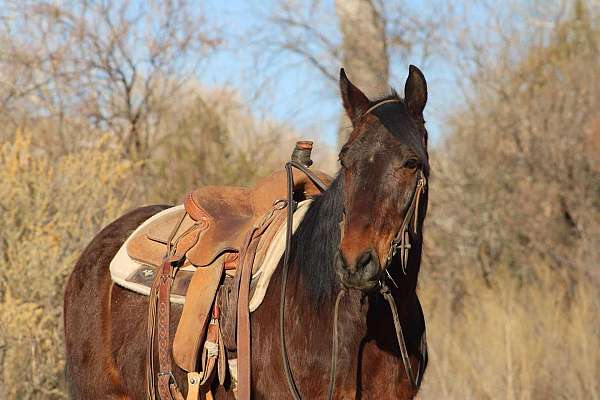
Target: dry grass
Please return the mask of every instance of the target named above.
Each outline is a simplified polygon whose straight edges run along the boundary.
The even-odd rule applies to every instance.
[[[499,272],[492,280],[489,287],[479,275],[466,272],[450,285],[446,282],[426,281],[422,283],[420,293],[428,324],[428,338],[430,350],[430,366],[420,395],[421,399],[597,399],[600,394],[600,291],[581,275],[575,284],[570,276],[544,266],[534,268],[536,276],[525,280],[516,278],[513,273]]]

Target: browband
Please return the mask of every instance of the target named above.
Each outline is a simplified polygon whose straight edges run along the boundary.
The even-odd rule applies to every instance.
[[[388,99],[390,100],[385,100],[378,102],[380,103],[375,104],[370,107],[363,113],[362,114],[358,120],[359,120],[374,110],[378,107],[389,103],[402,103],[402,100],[398,99]],[[348,139],[348,142],[341,148],[343,152],[344,148],[352,144],[356,138],[356,136],[353,136],[354,132],[353,130]]]
[[[389,100],[385,100],[378,103],[369,108],[366,112],[363,113],[363,116],[366,115],[374,110],[380,106],[389,103],[401,103],[402,101],[398,99],[387,99]]]
[[[398,99],[389,99],[377,103],[368,109],[361,115],[359,119],[365,117],[365,116],[379,107],[385,104],[392,103],[401,103],[402,101]],[[342,147],[342,152],[345,146],[346,147],[350,145],[356,138],[357,137],[353,136],[354,131],[353,130],[346,144]]]

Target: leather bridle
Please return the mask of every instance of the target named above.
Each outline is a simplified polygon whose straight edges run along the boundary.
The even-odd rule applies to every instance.
[[[287,219],[286,240],[282,276],[282,284],[280,294],[280,312],[279,316],[281,352],[285,375],[289,390],[294,400],[301,400],[301,396],[295,383],[289,362],[285,341],[285,297],[292,237],[293,212],[295,207],[293,197],[293,178],[292,167],[300,170],[323,192],[327,187],[316,175],[305,166],[295,161],[291,161],[286,164],[288,190],[287,195]],[[391,242],[384,268],[385,272],[394,285],[397,286],[389,273],[388,268],[395,254],[400,250],[401,267],[405,276],[411,247],[410,240],[410,225],[412,221],[414,234],[417,233],[420,202],[427,183],[425,175],[420,169],[417,173],[417,181],[410,203],[398,232]],[[420,384],[420,376],[415,377],[408,353],[395,301],[385,281],[380,280],[380,292],[389,304],[393,317],[397,340],[406,374],[413,390],[417,390]],[[337,366],[339,305],[347,290],[343,285],[342,289],[338,292],[334,308],[332,343],[332,357],[327,399],[332,400],[334,391]],[[368,109],[363,115],[367,114],[383,104],[401,101],[398,100],[385,100]]]
[[[417,233],[421,195],[426,189],[427,180],[425,176],[420,169],[417,174],[417,180],[415,189],[409,207],[406,212],[400,228],[394,239],[392,240],[384,268],[385,273],[392,283],[398,288],[390,274],[388,269],[395,254],[400,250],[400,259],[402,271],[406,276],[406,268],[408,264],[409,253],[412,247],[410,241],[410,233],[409,233],[411,221],[413,226],[413,234]],[[409,357],[403,332],[400,322],[395,301],[389,289],[383,280],[380,283],[380,292],[389,304],[393,317],[397,340],[406,374],[413,390],[417,390],[420,385],[420,376],[415,376]]]
[[[404,274],[406,275],[406,269],[408,261],[408,255],[411,248],[410,237],[410,224],[412,224],[414,234],[417,233],[420,203],[422,193],[425,191],[427,183],[426,177],[420,169],[417,173],[417,180],[410,204],[406,212],[402,223],[399,230],[390,245],[386,259],[384,270],[387,270],[393,258],[400,249],[401,266]]]

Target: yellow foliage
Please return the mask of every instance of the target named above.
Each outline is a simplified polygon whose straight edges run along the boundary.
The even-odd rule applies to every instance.
[[[0,218],[2,225],[0,232],[0,368],[0,398],[64,398],[64,349],[62,341],[62,302],[64,283],[82,249],[101,227],[117,217],[130,207],[131,181],[135,166],[130,162],[122,159],[118,150],[111,147],[108,138],[103,138],[80,153],[67,155],[52,159],[32,145],[33,137],[18,131],[13,139],[0,145]]]

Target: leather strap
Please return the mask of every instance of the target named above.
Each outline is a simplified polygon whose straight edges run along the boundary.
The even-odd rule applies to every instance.
[[[207,267],[198,267],[193,274],[187,293],[194,293],[187,296],[172,344],[172,357],[177,366],[188,372],[197,371],[197,367],[200,357],[204,352],[203,345],[207,339],[217,343],[216,336],[213,340],[206,336],[212,334],[210,324],[215,319],[210,316],[213,312],[214,300],[223,271],[222,257]]]
[[[410,360],[406,344],[395,301],[389,289],[385,283],[381,283],[380,292],[388,303],[392,313],[394,325],[396,333],[396,337],[405,371],[407,377],[411,387],[415,392],[418,390],[420,382],[416,379]]]
[[[197,372],[189,372],[188,375],[188,390],[186,400],[199,400],[200,388],[201,374]]]
[[[203,369],[199,372],[192,372],[188,373],[188,390],[186,400],[197,400],[200,398],[207,398],[211,396],[210,391],[210,386],[216,365],[219,356],[224,357],[224,349],[221,353],[219,329],[219,312],[218,305],[215,303],[213,307],[212,318],[207,330],[207,335],[203,350],[202,363]],[[200,397],[202,388],[204,396]]]
[[[251,396],[251,363],[250,330],[249,305],[249,292],[252,264],[258,243],[256,240],[251,240],[248,247],[244,251],[240,265],[242,269],[241,275],[237,309],[237,343],[238,365],[238,399],[243,400],[249,400]]]
[[[287,177],[287,200],[288,204],[287,215],[286,239],[283,263],[281,282],[279,314],[279,332],[282,360],[286,380],[290,393],[295,400],[300,400],[301,398],[299,391],[295,383],[291,369],[285,341],[285,305],[287,278],[290,261],[291,244],[293,235],[292,228],[294,207],[293,200],[293,188],[294,184],[292,167],[298,169],[304,173],[323,193],[328,187],[311,171],[306,166],[294,161],[289,161],[285,166]],[[332,354],[332,365],[328,395],[329,400],[332,397],[335,383],[337,356],[337,328],[334,329],[333,337],[334,343],[334,348]],[[340,291],[336,305],[336,309],[339,305],[339,301],[344,293]],[[334,325],[337,327],[337,311],[336,312]]]
[[[238,274],[236,274],[237,311],[237,361],[238,370],[237,393],[237,399],[242,400],[249,400],[251,396],[251,334],[249,306],[250,283],[252,274],[252,268],[258,245],[262,236],[275,218],[277,211],[282,209],[279,203],[274,205],[270,212],[264,217],[262,221],[249,232],[246,238],[240,254],[240,261],[238,265]]]
[[[159,369],[158,378],[158,390],[161,400],[174,400],[177,398],[183,398],[175,381],[172,371],[172,363],[169,349],[170,341],[170,331],[169,327],[170,315],[170,293],[177,267],[174,267],[170,260],[166,259],[163,263],[158,281],[158,310],[157,314],[158,348]]]
[[[381,101],[377,103],[371,107],[366,111],[362,114],[362,116],[366,115],[373,111],[377,108],[385,104],[392,103],[399,103],[403,102],[401,100],[393,99],[389,99],[387,100]]]

